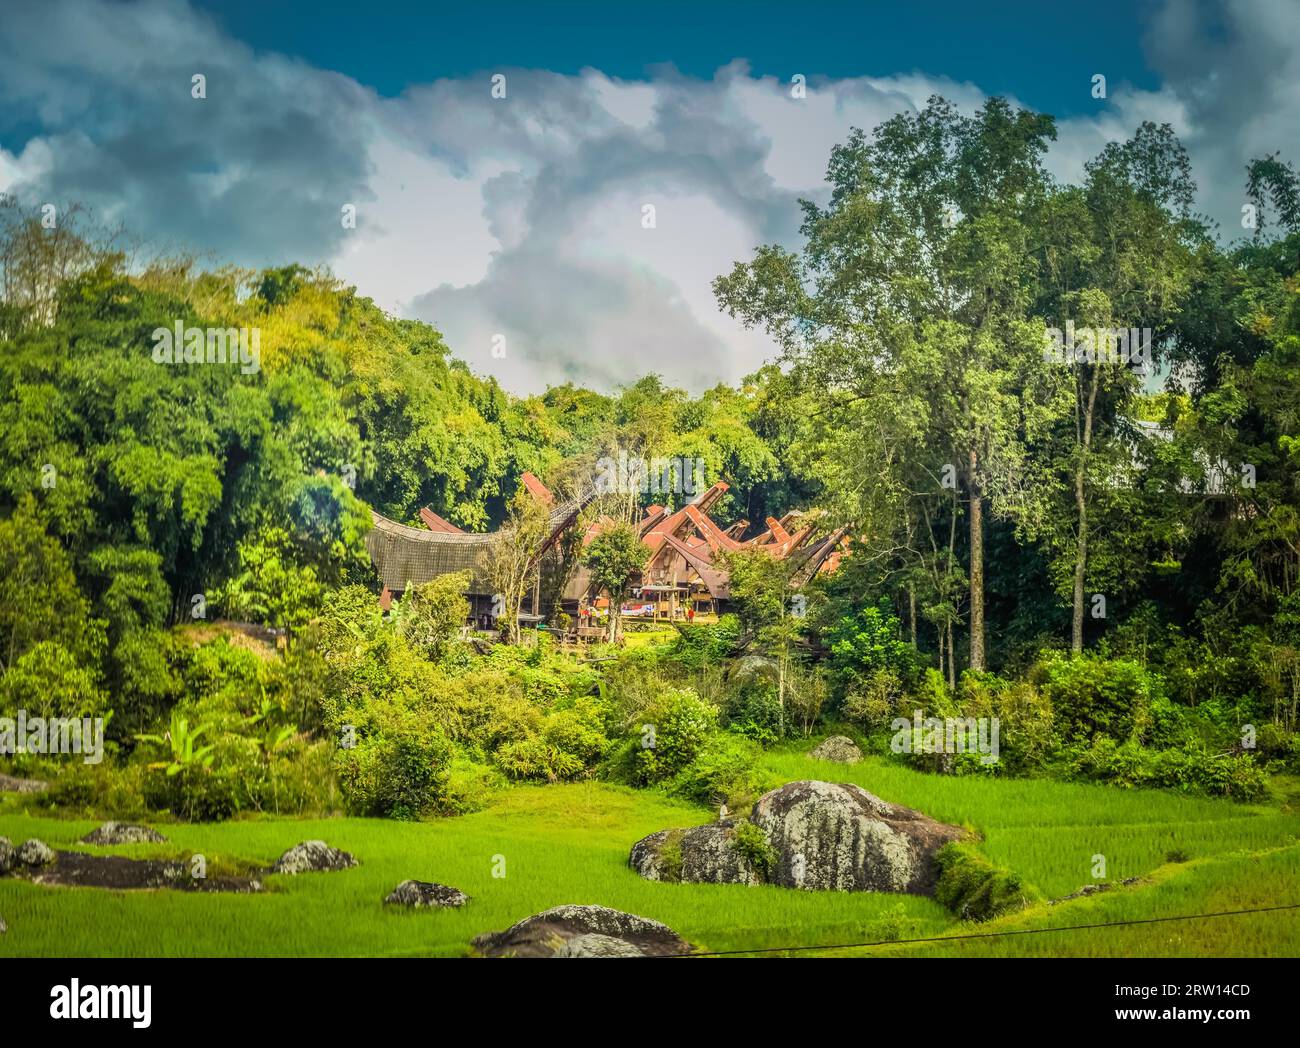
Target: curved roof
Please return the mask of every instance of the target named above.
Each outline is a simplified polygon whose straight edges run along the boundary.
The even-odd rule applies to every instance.
[[[403,593],[408,584],[421,585],[443,575],[467,570],[471,572],[470,593],[488,594],[494,591],[487,575],[487,555],[492,544],[501,532],[477,533],[453,533],[410,527],[372,511],[373,528],[365,537],[366,546],[385,589],[395,593]],[[549,515],[550,535],[535,554],[540,556],[576,518],[581,509],[595,497],[594,490],[556,507]]]

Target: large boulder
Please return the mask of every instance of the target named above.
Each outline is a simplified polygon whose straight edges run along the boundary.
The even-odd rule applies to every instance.
[[[462,907],[470,900],[467,895],[455,888],[435,883],[409,879],[400,883],[384,900],[385,904],[420,908],[425,907]]]
[[[860,762],[863,756],[858,746],[848,737],[837,735],[826,739],[812,750],[808,755],[813,759],[848,764],[856,764]]]
[[[878,891],[932,894],[937,874],[934,856],[943,846],[967,836],[962,828],[938,822],[917,811],[889,803],[854,785],[799,780],[762,795],[753,807],[749,829],[721,824],[688,830],[660,831],[633,845],[629,863],[647,879],[749,884],[762,882],[807,890]]]
[[[356,866],[358,861],[350,854],[330,846],[325,842],[318,840],[310,840],[298,844],[286,851],[275,864],[271,871],[276,873],[293,874],[320,871],[334,871]]]
[[[620,957],[640,957],[645,956],[637,946],[626,940],[593,933],[574,937],[565,941],[552,956],[559,958],[597,958]]]
[[[18,848],[16,855],[18,862],[29,867],[38,867],[47,865],[55,860],[55,852],[47,845],[38,839],[33,838],[26,841]]]
[[[585,905],[562,905],[526,918],[505,931],[480,935],[472,941],[480,955],[491,957],[637,957],[682,955],[690,952],[690,945],[668,927],[656,921],[601,906]]]
[[[736,828],[730,821],[686,829],[663,830],[645,837],[633,846],[629,861],[631,866],[646,879],[657,881],[746,884],[763,884],[763,876],[754,865],[750,857],[735,840]]]
[[[81,839],[81,843],[100,845],[113,845],[147,843],[161,843],[166,841],[165,837],[151,827],[135,824],[108,821]]]

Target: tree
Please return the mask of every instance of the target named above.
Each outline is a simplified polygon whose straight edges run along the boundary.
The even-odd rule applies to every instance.
[[[1273,154],[1252,159],[1247,166],[1247,195],[1257,213],[1255,235],[1258,239],[1263,236],[1265,227],[1265,196],[1269,198],[1275,210],[1278,224],[1284,229],[1293,233],[1300,230],[1300,178],[1291,164],[1280,159],[1280,154]]]
[[[21,326],[28,324],[52,325],[57,317],[59,289],[75,276],[87,271],[112,252],[112,237],[86,227],[88,215],[81,204],[68,205],[60,211],[51,204],[44,205],[41,213],[21,206],[14,196],[0,194],[0,338],[8,337]]]
[[[583,555],[583,562],[590,572],[593,584],[608,595],[610,606],[610,641],[615,644],[620,640],[622,605],[634,575],[641,571],[646,561],[646,550],[635,529],[627,525],[617,525],[602,532],[587,547]]]
[[[0,670],[6,669],[38,642],[52,641],[83,657],[98,656],[95,634],[102,631],[102,623],[90,620],[90,608],[78,587],[69,557],[57,540],[46,534],[33,495],[24,498],[12,516],[0,522]]]
[[[732,552],[725,558],[730,575],[730,594],[743,624],[751,633],[758,645],[775,656],[777,665],[778,704],[780,712],[779,733],[785,735],[786,693],[794,652],[803,635],[803,618],[794,614],[791,605],[791,576],[795,564],[788,560],[779,560],[760,548]]]
[[[1052,117],[1014,109],[1003,99],[990,99],[974,117],[960,117],[950,103],[934,97],[920,113],[900,115],[878,126],[870,140],[859,128],[833,150],[826,174],[833,190],[827,207],[803,200],[805,248],[798,255],[770,246],[713,283],[721,306],[748,325],[762,325],[779,342],[819,412],[838,430],[836,439],[825,442],[858,499],[854,522],[907,494],[923,491],[924,467],[937,458],[944,472],[940,484],[961,484],[967,495],[971,668],[985,669],[984,548],[986,502],[995,516],[1029,521],[1036,511],[1028,479],[1023,417],[1037,408],[1042,367],[1041,324],[1029,318],[1036,275],[1032,262],[1041,208],[1049,187],[1041,157],[1056,134]],[[890,530],[869,535],[888,549],[906,529],[907,513],[896,513]],[[864,445],[884,450],[884,456],[864,454]]]
[[[1088,165],[1084,186],[1056,192],[1049,202],[1040,253],[1040,312],[1055,317],[1058,331],[1070,317],[1088,333],[1085,357],[1059,369],[1069,376],[1068,413],[1053,412],[1038,431],[1057,431],[1039,451],[1050,464],[1039,480],[1045,491],[1058,490],[1056,513],[1047,513],[1049,541],[1069,559],[1069,589],[1072,608],[1071,647],[1076,656],[1083,651],[1084,606],[1090,567],[1097,557],[1118,567],[1124,551],[1107,538],[1134,508],[1131,419],[1144,374],[1106,353],[1097,332],[1153,332],[1146,347],[1128,345],[1129,353],[1142,352],[1147,365],[1154,364],[1156,334],[1167,327],[1185,295],[1193,269],[1192,247],[1205,238],[1202,229],[1188,217],[1195,190],[1187,155],[1169,126],[1145,122],[1128,142],[1108,144]],[[1136,566],[1131,563],[1106,579],[1113,584]],[[1059,504],[1070,499],[1071,510]]]
[[[296,546],[284,528],[270,528],[260,538],[239,545],[239,569],[213,594],[213,603],[229,618],[255,622],[291,632],[302,628],[319,609],[325,590],[313,565],[297,563]]]
[[[512,643],[518,644],[520,640],[519,617],[523,600],[539,569],[541,547],[550,536],[549,516],[545,507],[521,486],[511,502],[507,519],[494,537],[487,554],[487,574],[502,601],[504,626]]]

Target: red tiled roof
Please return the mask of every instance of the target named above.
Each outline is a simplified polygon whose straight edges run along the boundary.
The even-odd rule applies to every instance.
[[[533,497],[548,506],[554,503],[554,497],[550,490],[532,473],[527,471],[522,474],[521,481]]]
[[[423,507],[420,511],[420,516],[423,522],[430,531],[447,534],[464,534],[463,530],[452,524],[427,507]]]

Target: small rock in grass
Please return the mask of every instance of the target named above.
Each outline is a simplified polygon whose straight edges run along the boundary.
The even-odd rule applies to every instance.
[[[1078,891],[1056,899],[1049,900],[1049,905],[1056,905],[1063,902],[1091,896],[1103,892],[1109,891],[1117,886],[1112,882],[1106,881],[1083,886]],[[1119,887],[1129,887],[1141,882],[1141,877],[1130,877],[1119,882]]]
[[[47,865],[55,860],[55,854],[51,848],[38,839],[33,838],[24,842],[17,851],[17,860],[24,865],[35,867]]]
[[[13,867],[15,863],[15,851],[12,844],[8,838],[4,837],[0,837],[0,876],[8,873]]]
[[[425,907],[462,907],[469,901],[469,897],[459,890],[449,886],[409,879],[400,883],[384,900],[385,904],[420,908]]]
[[[809,756],[814,759],[847,764],[855,764],[861,762],[863,756],[858,746],[850,739],[844,736],[837,735],[827,738],[810,752]]]
[[[48,789],[48,783],[40,780],[27,779],[10,776],[6,774],[0,774],[0,792],[34,793]]]
[[[100,845],[110,845],[165,842],[166,838],[151,827],[135,824],[108,821],[81,839],[81,843]]]
[[[274,865],[273,872],[277,873],[294,874],[317,871],[334,871],[356,866],[358,861],[350,854],[330,846],[325,842],[317,839],[300,843],[286,851]]]
[[[2,917],[0,919],[0,934],[4,934],[7,933],[7,925]]]

